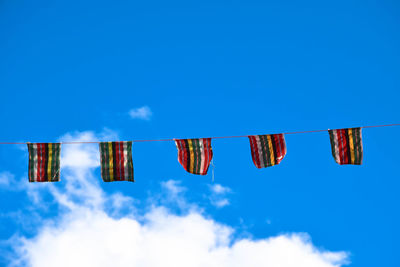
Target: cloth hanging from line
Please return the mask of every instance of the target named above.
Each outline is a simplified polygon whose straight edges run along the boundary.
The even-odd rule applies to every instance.
[[[202,175],[206,175],[211,161],[213,156],[213,153],[211,145],[211,138],[200,138],[198,139],[175,139],[176,146],[178,150],[178,161],[184,168],[188,172],[194,174]]]
[[[357,128],[350,128],[344,129],[328,130],[331,144],[332,154],[336,162],[341,165],[349,164],[358,165],[362,165],[363,156],[362,135],[360,126]]]
[[[56,182],[60,181],[60,159],[61,143],[28,143],[29,158],[28,173],[29,178],[29,182]]]
[[[257,135],[249,136],[252,159],[254,163],[257,168],[263,168],[268,167],[279,164],[286,154],[286,146],[284,136],[284,134],[271,134],[269,135]]]
[[[134,182],[133,166],[132,157],[132,141],[122,141],[120,142],[100,142],[99,146],[100,150],[101,174],[102,178],[104,182],[121,181],[127,181]]]

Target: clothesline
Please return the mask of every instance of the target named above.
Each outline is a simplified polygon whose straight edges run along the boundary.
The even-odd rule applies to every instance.
[[[285,132],[281,133],[287,135],[294,134],[314,133],[321,132],[325,132],[331,129],[326,129],[324,130],[313,130],[307,131]],[[158,142],[173,141],[176,139],[174,138],[169,138],[167,139],[160,139],[138,140],[133,140],[131,141],[135,143],[142,142]],[[98,144],[101,142],[99,141],[75,141],[71,142],[58,142],[61,144]],[[395,124],[378,125],[366,126],[362,126],[359,128],[374,128],[385,127],[400,126],[400,122]],[[240,135],[236,136],[227,136],[209,137],[207,138],[216,139],[240,138],[248,137],[250,135]],[[0,145],[5,144],[27,144],[30,142],[0,142]]]

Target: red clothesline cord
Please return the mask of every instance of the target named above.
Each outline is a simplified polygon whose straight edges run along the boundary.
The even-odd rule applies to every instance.
[[[142,142],[157,142],[172,141],[176,140],[174,138],[170,138],[168,139],[160,139],[140,140],[133,140],[131,141],[135,143]],[[315,130],[307,131],[287,132],[282,133],[286,135],[292,134],[295,134],[312,133],[328,131],[330,129],[325,129],[327,130]],[[396,124],[377,125],[369,126],[363,126],[359,128],[372,128],[385,127],[400,126],[400,123]],[[101,143],[98,141],[88,141],[84,142],[59,142],[62,144],[96,144]],[[214,137],[210,137],[208,138],[215,139],[239,138],[247,137],[250,135],[241,135],[239,136],[226,136]],[[0,142],[0,144],[27,144],[27,142]]]

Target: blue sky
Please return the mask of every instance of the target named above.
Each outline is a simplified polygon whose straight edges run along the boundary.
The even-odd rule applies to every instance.
[[[400,52],[399,17],[400,7],[398,1],[337,1],[330,3],[322,1],[169,1],[135,1],[20,1],[2,0],[0,4],[0,34],[1,142],[47,142],[70,140],[125,140],[279,133],[289,131],[338,128],[399,122]],[[362,166],[339,166],[332,159],[328,133],[303,134],[286,136],[288,154],[279,166],[259,170],[252,164],[248,138],[213,140],[215,172],[215,182],[211,183],[211,176],[188,175],[178,163],[174,142],[135,143],[132,148],[136,183],[101,183],[96,146],[63,146],[62,181],[52,185],[28,184],[26,146],[0,145],[0,229],[2,264],[10,263],[10,257],[25,258],[16,266],[45,266],[36,257],[52,252],[41,249],[41,242],[59,245],[62,228],[68,236],[72,221],[79,222],[87,212],[100,222],[104,219],[117,224],[125,217],[145,228],[149,225],[140,218],[155,218],[161,230],[171,225],[170,216],[197,230],[190,214],[198,215],[202,222],[212,222],[233,231],[231,239],[224,236],[232,245],[247,237],[256,247],[243,256],[244,261],[265,252],[258,240],[269,240],[275,249],[275,238],[282,238],[291,245],[300,237],[301,246],[312,245],[315,258],[323,251],[330,251],[340,258],[337,264],[321,265],[318,261],[314,266],[341,266],[345,261],[352,266],[398,266],[399,237],[398,193],[399,127],[363,129],[364,159]],[[148,118],[132,118],[130,111],[147,106]],[[286,266],[279,259],[267,266]],[[102,231],[81,238],[98,238]],[[166,209],[165,213],[156,213],[151,207]],[[283,248],[282,254],[295,257]],[[196,266],[183,261],[182,266]]]

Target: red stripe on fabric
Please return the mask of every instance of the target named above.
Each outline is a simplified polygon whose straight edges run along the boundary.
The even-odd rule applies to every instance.
[[[211,142],[211,138],[208,138],[209,146],[209,159],[207,167],[207,170],[210,163],[212,160],[213,156],[213,152]]]
[[[251,141],[251,147],[253,155],[253,162],[257,168],[260,168],[260,162],[258,156],[258,150],[256,142],[255,136],[249,136],[249,137]]]
[[[281,160],[281,152],[280,139],[280,135],[278,134],[273,134],[272,137],[273,137],[273,141],[275,146],[275,156],[276,154],[275,163],[278,164],[279,164]]]
[[[190,158],[190,155],[188,155],[189,151],[188,147],[186,147],[186,144],[184,140],[183,139],[181,144],[182,146],[182,150],[181,150],[183,154],[182,156],[183,160],[182,165],[183,166],[185,170],[189,172],[189,170],[187,164],[187,160],[189,156]]]
[[[348,146],[346,136],[346,132],[345,134],[346,129],[342,129],[341,132],[342,132],[341,135],[343,143],[343,162],[344,164],[348,164],[349,162],[348,153],[347,149],[348,151]]]
[[[261,168],[260,169],[263,167],[261,163],[260,154],[263,154],[262,148],[261,147],[261,152],[258,147],[258,142],[260,142],[260,146],[262,146],[261,139],[260,135],[259,137],[258,135],[258,141],[256,137],[257,136],[253,136],[254,146],[254,152],[256,156],[257,168]],[[263,164],[267,164],[266,162]]]
[[[117,164],[117,179],[118,181],[122,181],[121,170],[121,142],[115,142],[115,148],[116,156],[115,161]]]
[[[39,182],[40,182],[40,174],[41,160],[40,162],[41,156],[41,146],[38,142],[36,145],[37,148],[36,153],[37,160],[36,163],[36,171],[35,176],[36,174],[36,178],[35,180]]]
[[[204,168],[201,174],[204,175],[207,173],[208,167],[210,163],[212,155],[209,146],[210,146],[209,142],[211,141],[207,138],[205,138],[203,139],[204,151],[205,156],[204,163]]]
[[[205,158],[206,156],[204,170],[203,175],[206,175],[211,161],[212,159],[213,154],[211,146],[211,139],[209,138],[205,138],[207,150],[205,152]]]
[[[255,155],[255,151],[254,146],[253,136],[248,136],[250,144],[252,159],[252,160],[256,167],[258,167],[258,165],[256,161]]]
[[[179,162],[186,171],[185,164],[186,161],[185,156],[185,148],[183,140],[178,140],[179,148]]]
[[[282,154],[281,152],[282,158],[283,159],[285,157],[286,153],[286,145],[285,141],[284,134],[280,134],[280,142],[281,148]]]
[[[43,144],[43,181],[52,181],[47,177],[47,175],[48,177],[47,172],[46,166],[48,161],[48,146],[47,144]]]
[[[40,170],[41,164],[41,160],[40,162],[41,156],[41,146],[38,142],[36,145],[37,146],[36,157],[37,155],[36,170],[36,181],[40,182],[40,178],[41,168]]]
[[[41,148],[41,152],[40,155],[41,153],[40,168],[40,181],[42,182],[46,181],[44,179],[44,173],[45,169],[44,171],[45,155],[45,146],[42,142],[42,144],[40,144]]]
[[[346,129],[342,129],[343,144],[343,150],[344,154],[345,164],[348,164],[349,162],[348,153],[347,149],[348,151],[348,142],[346,136]]]
[[[341,143],[341,131],[339,130],[334,130],[332,131],[336,132],[338,152],[339,164],[342,164],[342,158]]]
[[[120,142],[115,142],[115,155],[112,155],[115,157],[116,167],[115,165],[116,173],[114,175],[114,180],[119,181],[121,181],[121,177],[120,160]]]
[[[255,153],[256,157],[256,163],[257,161],[256,167],[258,168],[262,168],[260,158],[259,156],[260,152],[261,152],[261,154],[264,152],[260,151],[258,149],[258,144],[257,140],[255,136],[253,136]],[[259,137],[259,141],[261,138],[262,137]],[[260,144],[261,146],[263,145],[261,144]]]
[[[118,166],[117,164],[118,168],[119,180],[122,181],[124,180],[123,167],[122,169],[121,163],[121,159],[123,155],[122,156],[123,152],[123,147],[122,142],[118,142],[118,147],[117,145],[118,153],[118,160],[117,158]]]
[[[124,142],[120,142],[120,170],[123,178],[121,179],[124,180],[129,178],[127,177],[125,177],[125,168],[124,164],[125,160],[124,155]]]
[[[282,138],[283,134],[279,134],[277,137],[279,144],[278,143],[279,149],[279,154],[281,158],[280,158],[279,162],[281,162],[285,155],[284,156],[284,151],[283,142],[285,141],[281,140],[284,138]]]
[[[343,130],[339,129],[337,131],[336,129],[338,144],[339,159],[340,163],[338,164],[344,164],[344,159],[343,142],[342,131]]]
[[[282,140],[281,135],[283,134],[277,134],[275,139],[277,151],[276,155],[277,154],[278,159],[276,159],[277,164],[279,164],[283,158],[283,152],[284,152],[282,148]]]
[[[199,142],[203,141],[204,158],[202,158],[201,157],[200,162],[204,161],[204,168],[202,169],[200,169],[200,175],[204,175],[207,168],[208,159],[209,155],[207,138],[199,138]]]
[[[193,165],[194,165],[193,169],[194,173],[197,173],[197,170],[199,163],[200,160],[200,164],[202,159],[201,156],[200,154],[199,156],[200,146],[198,148],[197,145],[194,145],[193,149],[194,155],[195,161],[194,159]],[[202,138],[199,138],[198,141],[200,145],[200,143]],[[193,143],[191,144],[196,144],[193,140]],[[201,172],[201,168],[199,172],[200,174]],[[203,144],[204,146],[204,143]]]
[[[37,180],[38,182],[42,182],[42,174],[41,176],[42,168],[42,147],[40,143],[38,143],[37,146],[37,158],[38,156],[37,165]]]
[[[45,145],[43,142],[42,147],[42,180],[45,181],[46,181],[45,178],[45,174],[47,170],[45,169],[45,165],[47,157],[46,143]]]

